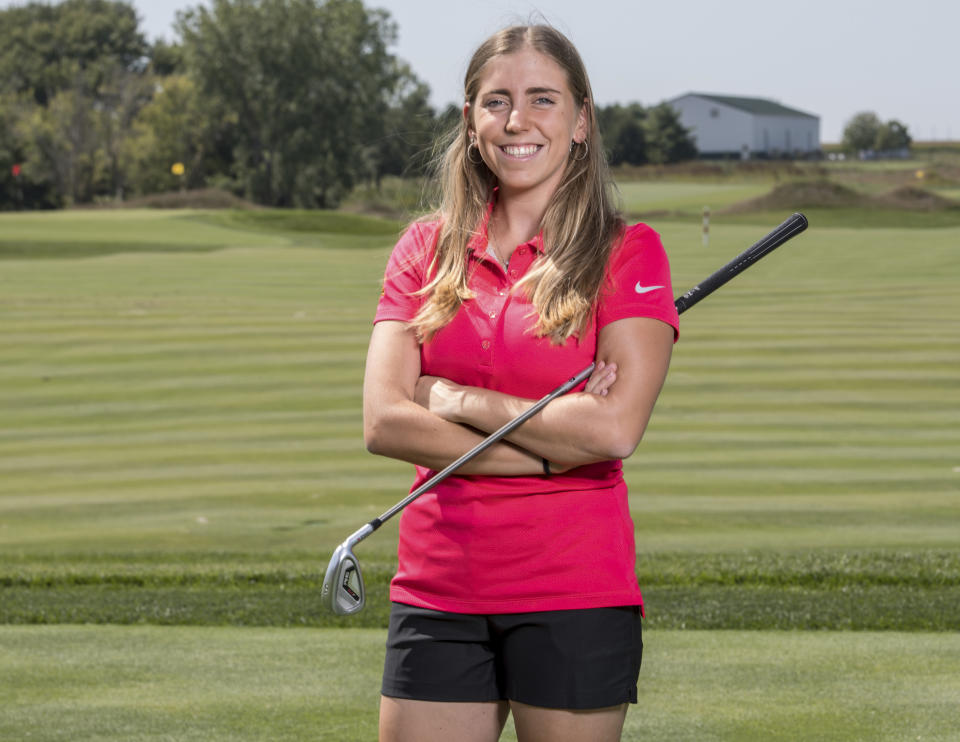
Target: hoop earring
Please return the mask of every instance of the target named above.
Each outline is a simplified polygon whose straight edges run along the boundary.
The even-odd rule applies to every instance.
[[[574,153],[573,158],[571,158],[575,161],[582,161],[586,159],[588,154],[589,148],[588,144],[586,140],[582,142],[572,142],[571,149]],[[583,145],[582,156],[577,156],[580,150],[576,150],[576,145],[581,144]]]
[[[467,160],[472,164],[477,165],[483,164],[483,159],[479,152],[479,148],[475,139],[472,139],[469,144],[466,153]],[[471,155],[471,153],[474,149],[477,153],[478,159],[475,160]]]

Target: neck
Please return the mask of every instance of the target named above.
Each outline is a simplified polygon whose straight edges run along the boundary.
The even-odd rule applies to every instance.
[[[547,207],[548,199],[537,198],[530,194],[519,196],[511,196],[501,190],[488,225],[488,233],[496,242],[498,248],[507,255],[517,245],[533,239],[540,231],[542,219]]]

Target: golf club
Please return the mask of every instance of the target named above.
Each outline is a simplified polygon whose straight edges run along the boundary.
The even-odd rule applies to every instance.
[[[354,547],[409,504],[444,480],[454,471],[511,433],[556,398],[566,393],[590,377],[594,369],[593,363],[542,398],[520,415],[507,423],[431,478],[391,508],[349,536],[334,552],[327,567],[321,591],[321,603],[336,615],[349,615],[359,611],[365,606],[365,589],[359,562],[353,551]],[[803,214],[795,213],[776,228],[733,260],[678,298],[675,303],[678,313],[682,313],[736,276],[764,256],[807,228],[808,222]]]

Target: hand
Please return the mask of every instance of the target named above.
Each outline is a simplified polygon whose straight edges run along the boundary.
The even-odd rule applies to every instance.
[[[450,422],[459,422],[457,417],[462,405],[462,395],[463,387],[444,378],[424,375],[418,378],[414,396],[414,401],[434,414]]]
[[[583,392],[599,395],[597,396],[606,396],[609,390],[616,380],[617,367],[615,363],[608,364],[603,361],[599,361],[588,380]]]

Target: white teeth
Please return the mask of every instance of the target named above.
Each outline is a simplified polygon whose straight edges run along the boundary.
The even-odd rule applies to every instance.
[[[525,145],[523,146],[504,146],[503,149],[508,155],[520,157],[528,156],[536,153],[540,147],[537,145]]]

